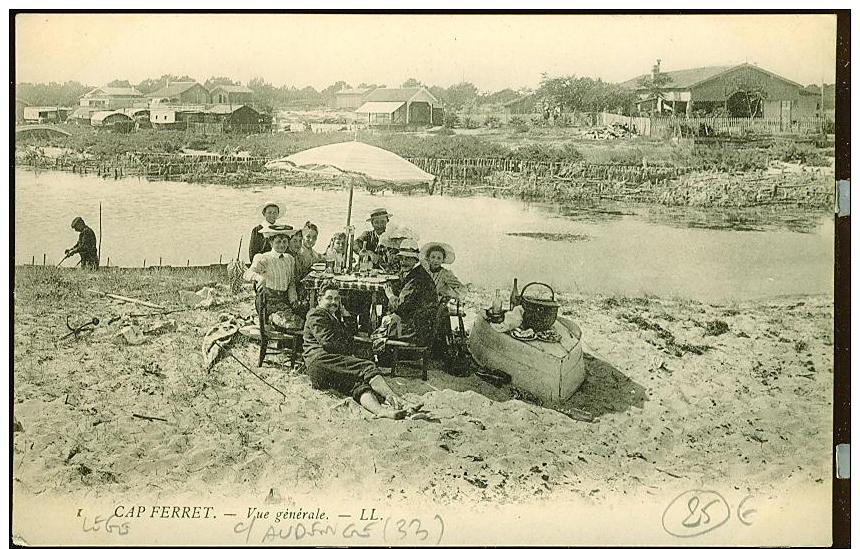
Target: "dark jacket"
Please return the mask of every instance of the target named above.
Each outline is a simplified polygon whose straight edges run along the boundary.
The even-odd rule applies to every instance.
[[[303,335],[304,345],[303,350],[306,360],[311,360],[315,356],[325,353],[344,355],[351,355],[353,348],[353,339],[354,331],[351,326],[334,316],[327,310],[321,307],[316,307],[307,314]]]
[[[271,245],[267,238],[259,232],[264,228],[261,224],[252,229],[249,245],[249,257],[252,262],[255,255],[259,253],[264,253],[271,250]]]
[[[414,334],[420,343],[428,343],[432,337],[434,328],[434,323],[438,298],[435,284],[427,271],[420,264],[410,270],[402,280],[402,287],[399,292],[399,304],[392,310],[400,316],[403,322],[403,334]]]
[[[356,247],[357,251],[361,249],[362,242],[364,244],[364,249],[373,252],[375,252],[379,242],[379,235],[372,229],[363,233],[355,239]]]
[[[89,227],[85,225],[79,233],[79,237],[76,245],[69,250],[69,255],[80,254],[82,264],[94,263],[98,265],[98,259],[97,240],[94,231]]]

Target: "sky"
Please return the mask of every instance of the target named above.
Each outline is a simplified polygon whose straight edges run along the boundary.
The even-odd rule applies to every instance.
[[[19,82],[75,81],[99,86],[117,78],[135,83],[164,74],[189,75],[203,82],[210,76],[228,76],[245,83],[258,76],[276,85],[323,88],[341,79],[354,87],[362,82],[397,86],[412,76],[428,85],[448,86],[465,80],[474,83],[480,90],[491,92],[506,88],[538,87],[542,74],[590,76],[617,83],[647,72],[659,57],[663,71],[714,65],[728,65],[750,62],[802,84],[834,82],[836,17],[831,15],[496,15],[435,14],[429,15],[355,14],[18,14],[15,21],[16,75]]]

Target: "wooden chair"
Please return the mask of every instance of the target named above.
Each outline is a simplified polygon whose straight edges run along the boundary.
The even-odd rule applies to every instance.
[[[396,377],[396,370],[398,365],[405,365],[419,368],[422,374],[421,379],[427,382],[428,378],[428,364],[429,346],[418,345],[405,341],[393,339],[388,339],[385,344],[385,349],[391,353],[391,369],[390,376]],[[403,354],[412,355],[412,358],[404,358]]]
[[[260,347],[259,353],[258,367],[262,367],[266,357],[272,355],[285,354],[289,355],[291,368],[296,370],[296,363],[303,363],[302,350],[303,343],[302,330],[290,330],[274,326],[268,323],[268,315],[266,299],[263,295],[259,315]],[[271,343],[275,344],[275,348],[269,348]]]

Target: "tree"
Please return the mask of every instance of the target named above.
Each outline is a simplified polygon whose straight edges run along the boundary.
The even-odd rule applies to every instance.
[[[469,82],[462,82],[451,86],[445,91],[442,100],[449,106],[455,109],[460,109],[469,104],[476,104],[479,95],[477,87],[473,84]]]
[[[763,102],[767,97],[766,89],[763,86],[748,82],[744,80],[736,79],[733,83],[732,92],[727,95],[726,106],[729,116],[736,117],[753,118],[762,116],[763,112]]]
[[[658,113],[662,112],[662,104],[665,99],[665,94],[668,84],[672,82],[672,78],[667,74],[659,72],[659,63],[650,76],[644,76],[639,83],[640,88],[644,89],[646,95],[645,99],[654,102],[654,112]]]
[[[68,81],[64,83],[53,82],[46,84],[20,83],[16,84],[16,99],[21,99],[33,106],[70,106],[77,105],[81,96],[93,88],[90,86],[86,86],[76,81]]]
[[[210,90],[217,86],[222,85],[240,85],[240,82],[232,80],[231,78],[223,76],[212,76],[205,81],[204,86],[207,90]]]
[[[401,84],[401,88],[411,88],[422,87],[424,86],[422,82],[414,78],[410,77],[405,81]]]
[[[124,88],[128,88],[133,87],[128,80],[114,80],[105,85],[107,87]]]

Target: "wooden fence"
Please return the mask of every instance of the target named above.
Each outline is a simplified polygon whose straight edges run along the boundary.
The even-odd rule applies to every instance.
[[[616,124],[629,127],[639,135],[655,137],[692,137],[696,136],[762,134],[769,135],[803,135],[824,133],[828,123],[832,123],[832,117],[807,117],[791,120],[779,118],[739,118],[717,117],[631,117],[601,112],[601,120],[604,126]]]
[[[535,180],[553,179],[558,180],[612,180],[639,183],[649,182],[656,183],[676,178],[693,170],[687,167],[604,164],[592,164],[577,162],[554,162],[526,161],[498,158],[469,158],[455,159],[410,157],[409,161],[438,178],[439,192],[469,190],[478,190],[489,184],[489,177],[497,173],[504,173]]]

